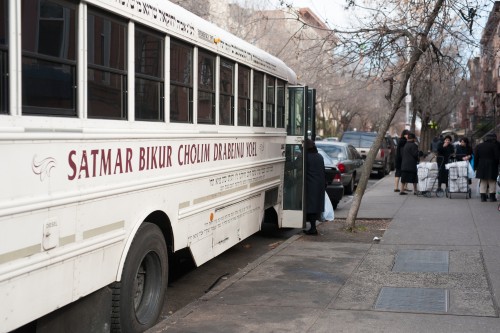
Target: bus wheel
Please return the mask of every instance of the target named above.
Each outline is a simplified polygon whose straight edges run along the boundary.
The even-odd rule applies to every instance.
[[[166,288],[168,281],[168,260],[167,249],[163,235],[158,226],[150,223],[144,223],[139,229],[132,243],[124,265],[121,281],[113,284],[112,332],[134,333],[142,332],[155,325],[162,310]]]

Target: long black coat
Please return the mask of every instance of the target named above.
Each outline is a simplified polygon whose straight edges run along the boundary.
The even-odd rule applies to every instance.
[[[307,165],[306,182],[306,195],[307,213],[310,214],[314,213],[319,214],[324,211],[325,190],[326,186],[325,169],[323,157],[318,152],[308,152],[306,161]]]
[[[445,167],[445,165],[449,163],[450,156],[454,154],[454,148],[452,144],[451,143],[446,147],[444,147],[444,142],[440,142],[438,145],[438,153],[437,162],[439,169],[438,177],[438,181],[441,185],[442,183],[447,184],[448,180],[448,171]]]
[[[495,139],[490,141],[486,141],[477,145],[474,156],[474,168],[476,172],[476,178],[483,179],[496,180],[498,175],[499,157],[499,144]]]
[[[397,145],[396,152],[395,169],[397,169],[401,170],[402,158],[402,152],[405,145],[407,141],[405,137],[403,137],[398,139],[398,143]]]
[[[403,150],[402,151],[402,158],[401,169],[402,171],[411,172],[417,173],[417,166],[419,159],[419,150],[417,144],[411,141],[408,141],[404,146]]]

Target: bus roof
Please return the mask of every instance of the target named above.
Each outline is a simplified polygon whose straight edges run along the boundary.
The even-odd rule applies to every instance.
[[[126,1],[110,0],[86,0],[87,3],[110,10],[135,21],[192,43],[196,45],[254,68],[274,75],[292,84],[297,84],[297,77],[294,71],[281,60],[207,21],[181,7],[166,0],[159,1],[149,0],[142,0],[138,2],[131,0]]]

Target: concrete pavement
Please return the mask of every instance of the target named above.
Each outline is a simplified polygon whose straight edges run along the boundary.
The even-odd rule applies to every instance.
[[[393,174],[374,184],[364,195],[357,218],[387,218],[392,220],[381,241],[373,244],[351,243],[340,243],[325,241],[333,231],[329,222],[320,224],[320,236],[296,235],[217,286],[204,296],[162,321],[148,332],[416,332],[500,332],[499,308],[500,280],[500,213],[497,209],[498,203],[480,203],[475,180],[472,186],[472,198],[468,199],[465,194],[453,194],[452,199],[409,195],[403,196],[393,192]],[[350,203],[341,203],[335,213],[335,218],[346,217]]]

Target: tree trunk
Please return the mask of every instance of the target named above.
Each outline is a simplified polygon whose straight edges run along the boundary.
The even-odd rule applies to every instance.
[[[440,12],[443,6],[444,0],[438,0],[435,5],[433,11],[430,15],[425,27],[418,38],[419,42],[415,42],[415,45],[412,45],[412,50],[410,54],[410,58],[403,73],[402,83],[397,91],[395,100],[392,101],[391,112],[386,114],[383,118],[381,131],[379,131],[376,139],[366,158],[363,170],[363,174],[360,180],[354,196],[353,201],[346,219],[346,224],[351,232],[355,227],[355,222],[368,181],[375,158],[383,138],[389,127],[396,113],[399,109],[402,101],[406,94],[406,86],[416,65],[420,59],[423,53],[425,53],[429,46],[427,38],[431,27],[435,24],[436,18]]]

